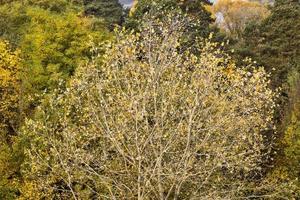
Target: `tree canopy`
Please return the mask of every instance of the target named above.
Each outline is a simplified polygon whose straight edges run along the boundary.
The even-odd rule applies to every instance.
[[[100,65],[94,62],[87,68],[80,68],[74,80],[66,92],[54,94],[39,110],[37,118],[26,123],[24,134],[31,143],[28,153],[27,167],[28,179],[34,182],[41,194],[50,199],[58,195],[66,198],[85,199],[98,198],[121,199],[128,198],[147,199],[153,197],[160,199],[174,198],[179,199],[223,199],[246,198],[250,189],[259,196],[262,191],[273,197],[290,194],[288,184],[283,191],[280,186],[267,182],[260,186],[265,189],[260,190],[258,186],[252,186],[251,182],[263,175],[262,164],[268,157],[271,146],[266,144],[266,138],[261,134],[262,130],[273,129],[272,119],[275,104],[274,100],[275,94],[268,86],[268,77],[263,68],[253,69],[251,63],[243,68],[237,68],[233,60],[219,49],[218,45],[207,40],[202,42],[202,54],[198,57],[187,50],[182,53],[179,41],[185,27],[178,17],[171,16],[165,21],[150,20],[144,22],[142,32],[135,34],[118,33],[118,39],[106,53],[104,65]]]
[[[192,43],[198,37],[207,37],[213,29],[210,29],[210,25],[213,21],[211,14],[205,7],[212,4],[206,0],[198,0],[194,1],[184,0],[159,0],[161,1],[153,0],[149,1],[145,0],[140,0],[136,1],[131,11],[130,16],[127,21],[127,26],[133,28],[137,27],[139,23],[141,23],[144,13],[151,12],[152,14],[156,13],[157,17],[161,17],[160,14],[167,12],[174,12],[186,14],[189,19],[189,26],[185,28],[187,28],[186,35],[187,44]]]
[[[298,1],[289,0],[285,1],[277,0],[275,6],[271,10],[271,15],[260,24],[254,24],[248,27],[245,33],[245,46],[249,54],[245,54],[252,57],[260,63],[265,66],[267,70],[271,72],[274,67],[273,83],[278,86],[286,81],[288,73],[294,69],[300,69],[299,63],[300,53],[300,41],[299,37],[300,33],[300,5]]]
[[[255,2],[246,1],[242,0],[219,0],[212,6],[212,10],[217,18],[217,22],[220,26],[226,32],[230,33],[230,37],[231,36],[238,39],[243,39],[242,35],[248,23],[254,22],[258,23],[269,15],[269,10],[262,4]]]
[[[91,15],[102,18],[106,20],[106,22],[111,29],[113,28],[115,23],[116,24],[120,25],[123,21],[124,15],[122,6],[119,2],[118,0],[83,0],[84,10],[85,15]]]

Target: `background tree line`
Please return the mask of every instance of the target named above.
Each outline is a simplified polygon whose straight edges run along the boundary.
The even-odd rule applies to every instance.
[[[126,9],[116,0],[0,0],[0,195],[0,199],[197,199],[296,199],[300,197],[300,75],[300,4],[298,0],[253,1],[231,0],[219,0],[213,4],[206,0],[138,0],[130,10]]]

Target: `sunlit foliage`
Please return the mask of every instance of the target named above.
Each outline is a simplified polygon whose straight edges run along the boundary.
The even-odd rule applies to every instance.
[[[218,0],[213,6],[211,10],[213,11],[217,19],[217,22],[222,29],[230,34],[234,38],[242,39],[242,35],[247,24],[253,22],[257,23],[267,17],[270,13],[268,9],[262,4],[256,2],[252,2],[243,0]]]
[[[201,54],[197,57],[188,50],[180,51],[181,47],[179,42],[185,26],[180,17],[173,15],[163,21],[151,18],[145,21],[141,32],[137,34],[127,34],[125,30],[117,33],[117,40],[107,52],[104,66],[93,62],[84,68],[78,68],[77,74],[69,88],[64,92],[57,92],[40,107],[35,120],[28,120],[23,133],[31,143],[27,153],[28,158],[24,168],[28,180],[34,183],[41,194],[46,198],[79,199],[99,198],[110,199],[226,199],[245,198],[253,196],[271,198],[287,195],[288,187],[281,188],[268,181],[262,181],[264,172],[262,166],[269,156],[271,145],[270,140],[263,135],[262,131],[273,129],[272,117],[275,105],[274,100],[275,94],[268,86],[268,76],[262,67],[254,68],[251,63],[238,69],[230,57],[220,50],[219,45],[206,40],[201,41]]]
[[[206,0],[136,0],[128,17],[118,0],[0,0],[0,200],[75,199],[205,199],[209,200],[242,199],[290,200],[300,199],[300,42],[300,2],[296,0],[219,0],[214,2]],[[110,32],[120,25],[125,26],[114,33]]]
[[[45,0],[23,3],[17,2],[0,6],[0,15],[4,25],[0,30],[0,36],[7,39],[12,42],[14,46],[22,50],[23,65],[25,66],[23,72],[23,79],[24,93],[26,102],[24,102],[29,110],[33,108],[38,104],[40,99],[39,95],[43,94],[44,92],[48,93],[54,88],[58,87],[59,82],[66,81],[71,77],[76,67],[90,59],[90,48],[93,43],[100,43],[111,38],[104,25],[95,27],[93,19],[86,17],[81,17],[72,9],[68,7],[70,2],[60,1],[65,3],[66,8],[58,7],[64,10],[59,11],[52,6],[57,5]]]
[[[24,59],[24,64],[26,68],[25,72],[24,83],[28,100],[32,99],[33,103],[38,103],[36,95],[40,95],[44,92],[48,92],[57,87],[61,81],[67,81],[72,75],[76,67],[87,62],[91,57],[90,50],[92,43],[99,43],[109,38],[108,32],[104,29],[101,31],[92,31],[92,22],[87,18],[79,18],[74,14],[70,13],[62,14],[55,14],[39,8],[28,8],[27,12],[26,12],[31,21],[26,28],[27,31],[24,35],[20,45]]]

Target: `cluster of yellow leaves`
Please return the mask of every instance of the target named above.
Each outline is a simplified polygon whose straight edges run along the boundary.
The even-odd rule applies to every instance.
[[[9,127],[13,129],[17,122],[17,118],[19,114],[18,111],[19,104],[20,82],[20,65],[19,50],[13,51],[9,49],[9,44],[4,41],[0,41],[0,126],[0,130],[4,130],[4,129]]]
[[[23,194],[19,197],[18,196],[18,200],[37,200],[43,198],[41,197],[46,195],[42,195],[37,189],[38,188],[36,184],[33,182],[28,181],[24,181],[24,182],[20,188],[20,192]]]
[[[12,135],[16,134],[17,125],[19,121],[19,105],[20,83],[19,76],[20,68],[20,64],[19,51],[14,51],[10,50],[9,45],[6,41],[0,41],[0,197],[5,199],[10,198],[13,193],[12,191],[17,187],[17,182],[14,178],[15,170],[14,162],[12,162],[13,158],[11,151],[12,139]]]

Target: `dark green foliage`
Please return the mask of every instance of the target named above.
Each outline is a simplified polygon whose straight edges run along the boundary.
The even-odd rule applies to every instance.
[[[15,3],[13,4],[9,4],[1,5],[0,8],[0,37],[4,39],[9,41],[11,45],[16,46],[17,46],[22,38],[22,36],[24,33],[24,25],[30,21],[30,19],[27,15],[26,13],[26,9],[24,7],[21,3]]]
[[[83,0],[84,7],[84,11],[85,15],[91,15],[99,18],[103,18],[106,22],[107,25],[108,23],[109,28],[113,28],[115,23],[116,24],[121,24],[123,19],[123,10],[122,5],[117,1],[119,0]]]
[[[255,24],[249,25],[244,34],[244,40],[238,49],[241,56],[249,56],[258,61],[258,63],[263,65],[270,72],[272,72],[273,86],[281,86],[286,80],[288,73],[295,68],[296,69],[300,70],[300,2],[297,0],[277,0],[271,11],[271,15],[260,24]]]
[[[299,82],[300,64],[300,2],[297,0],[277,0],[271,10],[271,15],[260,24],[253,23],[248,26],[244,34],[244,41],[239,41],[236,49],[240,55],[239,59],[243,58],[247,56],[251,57],[257,61],[259,65],[263,65],[271,74],[273,88],[282,86],[281,95],[279,99],[280,105],[277,112],[279,131],[277,148],[279,153],[275,169],[286,171],[285,180],[299,180],[300,174],[300,170],[299,166],[300,160],[299,146],[300,142],[300,117],[299,112],[300,108],[299,99],[300,95],[299,92],[300,86]]]
[[[212,4],[207,0],[150,0],[152,1],[146,0],[139,0],[133,9],[130,16],[126,22],[126,26],[130,28],[136,29],[140,23],[143,18],[143,15],[148,12],[152,12],[156,13],[159,18],[160,13],[165,12],[175,12],[185,14],[189,20],[189,26],[187,27],[186,34],[184,39],[187,46],[189,46],[194,43],[197,37],[207,37],[213,30],[209,28],[213,21],[211,13],[206,10],[205,6],[211,5]]]
[[[30,0],[28,1],[29,5],[32,5],[37,6],[46,10],[49,10],[55,12],[61,13],[66,11],[70,3],[66,0]]]

